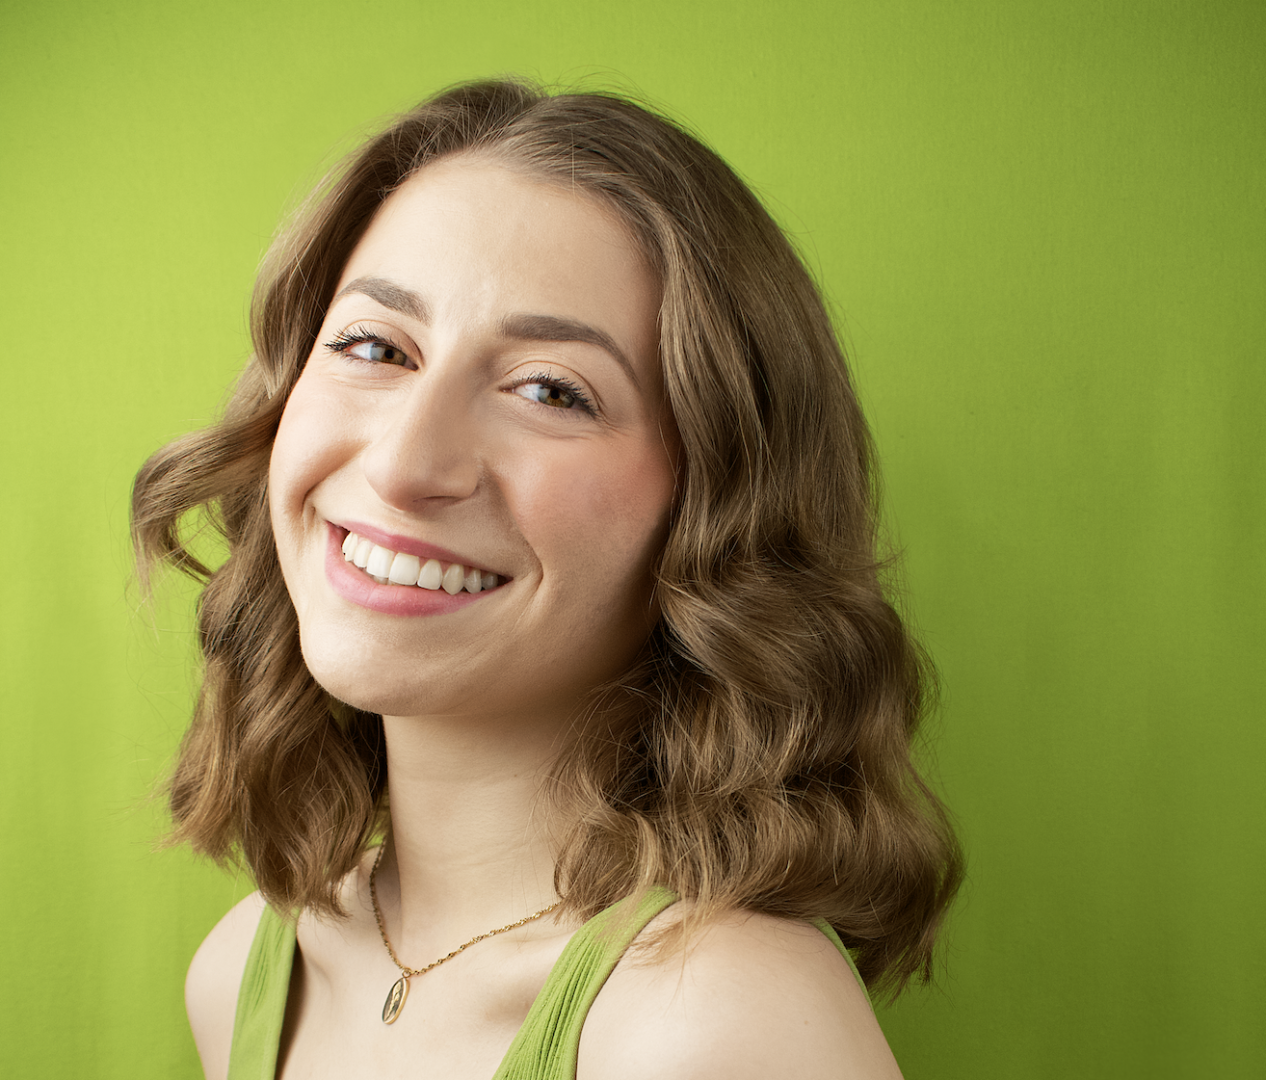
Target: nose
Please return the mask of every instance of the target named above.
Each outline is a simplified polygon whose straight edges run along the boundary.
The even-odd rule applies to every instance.
[[[368,418],[368,445],[362,456],[362,468],[371,487],[386,504],[405,511],[417,509],[432,500],[461,500],[475,493],[480,475],[480,451],[469,391],[448,384],[453,381],[444,374],[422,370],[407,389],[391,395]]]

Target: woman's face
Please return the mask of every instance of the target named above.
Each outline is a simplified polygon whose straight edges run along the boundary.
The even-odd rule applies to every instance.
[[[659,284],[619,220],[591,196],[540,182],[492,161],[468,156],[441,160],[415,175],[384,203],[345,268],[323,326],[280,422],[270,466],[270,508],[282,570],[299,618],[304,656],[314,676],[336,696],[363,709],[395,715],[446,713],[563,717],[588,689],[626,668],[658,616],[652,600],[651,567],[665,539],[674,487],[674,429],[665,407],[658,353]]]

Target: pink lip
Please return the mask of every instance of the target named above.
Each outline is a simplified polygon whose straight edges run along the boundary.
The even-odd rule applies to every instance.
[[[406,616],[421,616],[453,613],[493,594],[501,588],[473,594],[463,591],[453,596],[442,589],[432,591],[415,586],[381,585],[345,559],[341,549],[344,537],[349,530],[391,549],[451,563],[462,562],[460,558],[448,552],[360,525],[350,525],[347,529],[329,523],[325,570],[328,583],[340,597],[358,606],[387,614]]]

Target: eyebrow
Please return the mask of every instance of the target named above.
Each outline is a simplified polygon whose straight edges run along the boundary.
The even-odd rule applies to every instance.
[[[558,316],[529,314],[512,314],[502,318],[499,329],[503,337],[517,340],[551,342],[579,342],[593,345],[607,352],[619,365],[634,384],[640,388],[640,380],[632,364],[610,335],[594,326],[575,320]],[[420,294],[388,280],[374,277],[362,277],[353,280],[334,297],[335,302],[349,294],[358,293],[368,296],[385,307],[409,316],[426,325],[430,325],[432,317],[430,306]]]
[[[579,342],[593,345],[607,352],[620,366],[635,386],[640,387],[640,381],[634,368],[623,352],[606,332],[583,322],[558,316],[527,314],[511,314],[502,319],[499,329],[504,337],[519,340],[553,342]]]
[[[364,277],[353,280],[334,297],[334,302],[349,294],[360,293],[370,297],[389,309],[402,313],[428,325],[431,321],[430,307],[420,294],[385,279],[372,277]]]

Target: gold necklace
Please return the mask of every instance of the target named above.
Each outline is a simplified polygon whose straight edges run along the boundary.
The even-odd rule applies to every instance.
[[[409,978],[424,974],[452,959],[469,947],[487,938],[507,932],[540,918],[554,910],[560,905],[560,901],[505,926],[477,935],[448,954],[420,969],[412,969],[405,966],[396,955],[388,937],[382,912],[377,898],[375,880],[386,846],[384,841],[380,848],[371,871],[369,881],[373,908],[382,940],[392,960],[401,971],[401,975],[391,987],[383,1006],[382,1019],[385,1024],[392,1024],[401,1013],[409,990]]]

